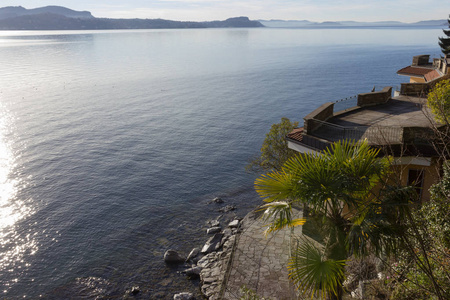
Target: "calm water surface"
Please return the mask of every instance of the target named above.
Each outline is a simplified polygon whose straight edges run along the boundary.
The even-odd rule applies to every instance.
[[[320,29],[262,29],[231,29],[45,32],[0,32],[0,219],[0,297],[9,299],[20,298],[121,298],[131,286],[140,285],[142,297],[169,298],[175,291],[190,290],[198,293],[195,282],[190,282],[162,262],[163,251],[173,248],[185,253],[205,242],[205,220],[218,217],[217,207],[205,203],[219,195],[229,204],[238,205],[237,214],[242,216],[260,202],[252,187],[256,175],[243,172],[246,162],[257,153],[270,126],[285,116],[298,121],[320,104],[370,91],[375,86],[396,85],[407,80],[396,75],[397,70],[410,64],[413,55],[423,54],[440,55],[437,40],[442,31],[436,28]]]

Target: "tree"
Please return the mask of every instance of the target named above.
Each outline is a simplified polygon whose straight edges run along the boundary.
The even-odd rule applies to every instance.
[[[406,224],[407,229],[406,234],[402,236],[402,246],[396,255],[396,263],[394,268],[390,270],[393,287],[392,295],[394,299],[406,300],[409,299],[450,299],[450,168],[448,164],[444,164],[444,174],[441,181],[432,186],[430,190],[431,194],[431,200],[418,209],[411,212],[411,217],[406,220]]]
[[[427,103],[436,119],[440,122],[447,125],[450,124],[450,80],[446,79],[448,80],[443,80],[436,84],[432,91],[428,93]],[[450,37],[449,42],[450,44]],[[449,32],[450,35],[450,29]]]
[[[338,142],[320,154],[297,155],[288,160],[279,171],[274,171],[260,177],[255,182],[256,191],[267,203],[262,207],[267,217],[273,218],[272,229],[301,224],[298,220],[291,220],[292,205],[296,203],[306,203],[322,221],[327,235],[323,237],[324,245],[320,246],[304,242],[295,251],[290,263],[291,277],[302,292],[334,299],[342,299],[345,261],[352,255],[365,255],[370,247],[377,253],[395,249],[395,223],[399,217],[403,218],[403,210],[407,205],[412,189],[382,187],[376,194],[374,187],[385,184],[390,164],[389,158],[378,158],[379,150],[371,149],[366,142],[355,144],[348,142]]]
[[[450,52],[450,30],[445,30],[445,29],[443,30],[444,34],[448,37],[439,37],[439,44],[441,48],[441,51],[445,54],[449,54]],[[450,28],[450,19],[448,19],[449,26]]]
[[[292,122],[287,118],[283,117],[280,123],[272,124],[270,131],[266,135],[265,139],[261,148],[261,155],[252,160],[246,167],[247,170],[260,171],[266,172],[272,170],[279,170],[285,162],[291,157],[296,154],[296,152],[288,148],[287,144],[286,137],[292,130],[298,126],[298,122]]]

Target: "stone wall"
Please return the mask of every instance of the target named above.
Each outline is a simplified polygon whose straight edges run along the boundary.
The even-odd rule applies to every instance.
[[[313,120],[326,121],[333,116],[334,104],[335,103],[329,102],[322,105],[309,114],[305,117],[304,118],[304,130],[307,135],[309,129],[311,133],[314,129],[314,125],[310,120],[315,119]]]
[[[386,102],[391,98],[392,92],[392,87],[386,87],[381,91],[368,93],[358,94],[357,105],[361,107],[374,105],[381,104]]]
[[[431,81],[426,83],[402,83],[401,86],[400,94],[402,95],[419,97],[426,96],[429,91],[439,82],[442,80],[448,79],[450,78],[450,74],[448,74],[444,76]]]
[[[417,96],[419,97],[424,95],[428,92],[429,86],[428,88],[428,83],[419,83],[413,82],[415,83],[402,83],[401,86],[400,94],[402,95],[411,96]]]

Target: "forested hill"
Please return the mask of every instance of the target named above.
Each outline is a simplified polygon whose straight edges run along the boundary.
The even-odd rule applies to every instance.
[[[56,6],[50,6],[33,9],[27,9],[20,7],[8,7],[0,8],[0,30],[91,30],[114,29],[152,29],[175,28],[203,28],[258,27],[265,27],[259,21],[252,21],[247,17],[242,17],[230,18],[224,21],[197,22],[175,21],[160,19],[121,19],[95,18],[89,11],[75,11],[64,7]]]

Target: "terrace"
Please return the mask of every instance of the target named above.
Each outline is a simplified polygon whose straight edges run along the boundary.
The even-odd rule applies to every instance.
[[[417,144],[423,134],[432,133],[432,118],[423,98],[402,95],[391,98],[392,89],[388,87],[381,91],[358,95],[354,106],[341,110],[335,110],[336,103],[328,103],[324,104],[304,118],[304,127],[293,132],[288,135],[288,143],[290,148],[300,152],[320,151],[326,148],[330,143],[342,140],[352,140],[357,141],[365,139],[371,146],[385,146]]]

